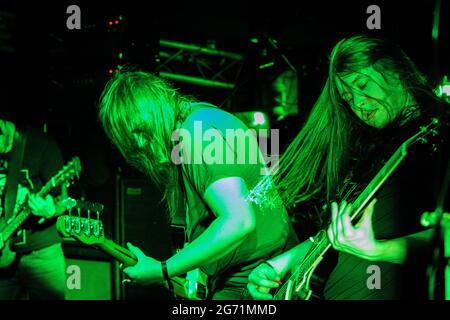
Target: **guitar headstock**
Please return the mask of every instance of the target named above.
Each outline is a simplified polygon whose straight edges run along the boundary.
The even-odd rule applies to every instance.
[[[102,222],[98,220],[94,219],[87,218],[75,216],[64,215],[57,218],[56,227],[57,231],[64,237],[72,237],[83,243],[87,245],[94,245],[103,243],[105,239],[104,230]]]
[[[81,171],[81,163],[79,158],[78,157],[74,157],[71,161],[66,164],[58,173],[55,177],[52,178],[49,182],[53,188],[54,187],[58,185],[67,184],[68,184],[76,178],[79,178],[79,175]]]
[[[103,209],[103,205],[101,204],[80,200],[76,200],[71,198],[67,198],[61,202],[69,211],[69,215],[64,215],[57,218],[56,227],[57,231],[63,236],[68,237],[72,237],[85,244],[89,245],[102,244],[105,240],[103,223],[99,220],[99,214]],[[87,217],[81,217],[81,210],[87,210]],[[91,211],[96,212],[96,218],[91,218]],[[71,214],[74,207],[78,213],[75,214]]]
[[[433,137],[438,135],[438,128],[441,124],[441,122],[436,118],[431,118],[430,122],[426,125],[420,127],[418,132],[406,141],[403,145],[407,148],[412,145],[417,144],[415,143],[425,144],[429,142],[428,139],[429,136],[433,136]]]

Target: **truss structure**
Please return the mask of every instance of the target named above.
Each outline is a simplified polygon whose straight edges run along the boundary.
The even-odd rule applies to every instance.
[[[231,90],[235,87],[235,82],[241,66],[244,60],[244,56],[240,54],[216,49],[214,43],[206,47],[163,39],[160,40],[159,65],[158,70],[161,77],[202,86],[219,88]]]

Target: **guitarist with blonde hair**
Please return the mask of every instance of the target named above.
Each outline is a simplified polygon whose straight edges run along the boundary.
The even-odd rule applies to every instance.
[[[136,265],[125,268],[124,272],[134,284],[167,283],[170,288],[171,277],[182,275],[191,270],[199,268],[209,276],[211,285],[209,298],[237,300],[250,298],[246,288],[248,274],[259,263],[288,249],[297,239],[283,204],[267,208],[261,208],[252,201],[249,192],[264,175],[266,164],[260,161],[251,162],[252,155],[261,160],[261,152],[253,135],[246,139],[226,140],[227,132],[246,132],[248,128],[238,118],[210,104],[199,102],[178,92],[165,80],[143,71],[129,71],[122,69],[113,76],[104,89],[99,106],[99,117],[106,133],[128,162],[157,182],[163,191],[168,207],[169,218],[173,218],[180,210],[186,222],[188,245],[165,261],[159,261],[146,255],[141,249],[129,244],[129,248],[138,260]],[[210,154],[212,139],[216,148],[215,154],[225,155],[228,161],[206,161],[205,155]],[[196,133],[198,126],[215,137],[206,141]],[[182,146],[173,138],[183,133]],[[174,157],[181,154],[182,161]]]

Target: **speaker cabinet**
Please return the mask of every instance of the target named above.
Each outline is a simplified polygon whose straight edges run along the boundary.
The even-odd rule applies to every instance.
[[[66,263],[66,300],[111,300],[116,299],[114,289],[115,283],[114,279],[118,273],[115,269],[113,260],[108,256],[102,252],[92,247],[80,243],[72,239],[63,239],[63,247]]]
[[[112,281],[111,263],[108,261],[81,259],[66,258],[66,300],[112,300]]]
[[[146,255],[159,260],[164,260],[171,256],[173,251],[172,234],[167,211],[165,206],[162,202],[162,192],[148,179],[144,177],[118,177],[117,183],[118,217],[116,223],[119,242],[124,246],[128,242],[140,248]],[[122,285],[120,295],[123,300],[161,300],[170,299],[170,295],[166,289],[160,285],[155,285],[144,287],[126,285]],[[118,281],[121,281],[125,277],[121,271]]]

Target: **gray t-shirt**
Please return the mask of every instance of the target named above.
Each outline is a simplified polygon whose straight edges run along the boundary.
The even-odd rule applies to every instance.
[[[183,123],[181,128],[187,130],[194,137],[195,130],[201,125],[203,133],[208,132],[216,137],[210,141],[194,141],[191,145],[191,151],[185,150],[182,155],[192,159],[190,164],[182,163],[182,177],[185,187],[187,203],[187,234],[190,242],[203,233],[215,217],[203,198],[204,193],[211,184],[220,179],[230,177],[240,177],[244,179],[250,191],[264,176],[261,169],[265,169],[265,164],[260,162],[254,163],[254,153],[261,153],[258,147],[255,151],[254,144],[249,138],[244,145],[230,143],[230,139],[227,139],[227,129],[237,129],[248,130],[247,126],[234,116],[222,110],[210,107],[195,109]],[[219,260],[200,268],[206,273],[214,278],[220,278],[220,282],[228,285],[244,286],[247,282],[247,278],[252,269],[264,261],[283,252],[297,243],[297,239],[284,206],[264,207],[253,204],[256,218],[256,228],[240,246]],[[211,143],[215,144],[216,150],[223,147],[223,158],[225,162],[228,156],[228,163],[192,163],[194,159],[195,154],[201,152],[203,156],[211,155]],[[201,147],[197,145],[197,150],[192,144],[200,143]],[[241,158],[245,152],[245,161]]]

